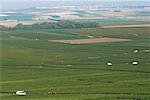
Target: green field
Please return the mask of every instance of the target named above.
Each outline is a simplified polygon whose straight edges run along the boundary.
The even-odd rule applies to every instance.
[[[1,72],[0,91],[0,96],[1,100],[150,100],[150,34],[149,27],[132,27],[130,28],[109,28],[105,29],[101,28],[77,29],[64,29],[42,30],[18,31],[0,31],[1,49],[0,57],[1,59],[1,64],[0,68]],[[131,41],[124,42],[108,43],[79,44],[72,44],[56,43],[48,42],[48,40],[57,39],[76,39],[87,38],[87,34],[96,37],[103,37],[120,38],[131,39]],[[27,96],[18,96],[11,94],[19,90],[23,90],[27,91]],[[139,65],[132,65],[131,62],[135,60],[139,61]],[[106,62],[110,60],[113,64],[113,66],[106,66]],[[53,91],[57,93],[54,96],[48,93]],[[139,49],[139,53],[135,54],[134,51],[135,49]],[[38,40],[34,39],[38,38]]]

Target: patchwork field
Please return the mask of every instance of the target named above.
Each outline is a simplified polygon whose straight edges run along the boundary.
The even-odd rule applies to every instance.
[[[150,54],[150,34],[149,27],[143,27],[125,27],[107,28],[103,28],[73,29],[64,29],[42,30],[14,31],[0,31],[1,51],[0,56],[1,60],[1,64],[0,68],[1,72],[0,91],[0,96],[1,100],[150,100],[150,94]],[[78,39],[83,39],[79,42],[86,43],[83,40],[93,40],[87,36],[91,36],[98,39],[98,43],[78,44]],[[19,90],[23,90],[27,92],[27,96],[18,96],[12,94],[15,92]],[[48,42],[48,40],[51,41],[59,40],[59,42],[66,42],[66,40],[75,41],[76,45],[62,43],[52,42]],[[132,41],[112,42],[114,38],[118,38],[128,40]],[[99,42],[99,38],[111,40],[111,42]],[[132,65],[131,62],[134,61],[139,61],[139,65]],[[114,64],[111,66],[107,66],[106,63],[110,61]],[[134,53],[135,48],[139,50],[139,53]],[[54,92],[57,94],[50,94]]]
[[[77,44],[84,44],[93,43],[106,42],[117,42],[126,41],[130,41],[126,39],[112,38],[92,38],[90,39],[79,39],[65,40],[49,40],[49,42],[57,42],[64,43]]]

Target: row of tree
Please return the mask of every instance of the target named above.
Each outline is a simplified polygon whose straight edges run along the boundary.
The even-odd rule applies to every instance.
[[[42,23],[38,23],[30,25],[25,25],[21,24],[21,23],[13,27],[2,27],[1,25],[0,29],[3,30],[23,30],[38,29],[70,29],[85,28],[91,28],[98,27],[98,23],[94,22],[78,22],[64,21],[60,21],[55,23],[46,22]]]

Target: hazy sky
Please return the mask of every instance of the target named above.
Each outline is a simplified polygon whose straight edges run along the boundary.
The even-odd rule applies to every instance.
[[[142,2],[147,2],[150,0],[0,0],[0,10],[4,10],[9,9],[7,10],[14,9],[19,9],[32,7],[39,6],[47,6],[45,7],[54,6],[63,6],[64,4],[64,6],[68,5],[66,6],[70,5],[70,6],[82,4],[86,5],[87,4],[92,4],[96,3],[94,4],[99,5],[103,3],[101,2],[111,2],[111,4],[117,4],[117,3],[119,4],[118,2],[122,2],[120,3],[121,4],[125,4],[125,3],[122,3],[123,2],[129,1],[133,3],[126,3],[126,4],[135,4],[135,2],[141,2],[138,4],[142,3],[140,4],[146,4],[146,5],[150,4],[150,3],[144,3]]]
[[[92,0],[0,0],[1,1],[94,1]],[[148,0],[93,0],[96,1],[150,1]]]
[[[0,0],[1,1],[75,1],[73,0]],[[97,1],[150,1],[148,0],[94,0]],[[94,1],[92,0],[74,0],[77,1]]]

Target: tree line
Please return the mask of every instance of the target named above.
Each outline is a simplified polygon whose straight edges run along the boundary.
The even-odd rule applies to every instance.
[[[91,28],[98,27],[99,25],[98,23],[94,22],[78,22],[64,21],[58,21],[60,22],[56,22],[54,23],[48,22],[38,23],[30,25],[26,25],[20,24],[22,23],[15,25],[17,26],[11,27],[6,27],[2,26],[1,25],[0,30],[24,30],[39,29],[70,29],[85,28]]]

